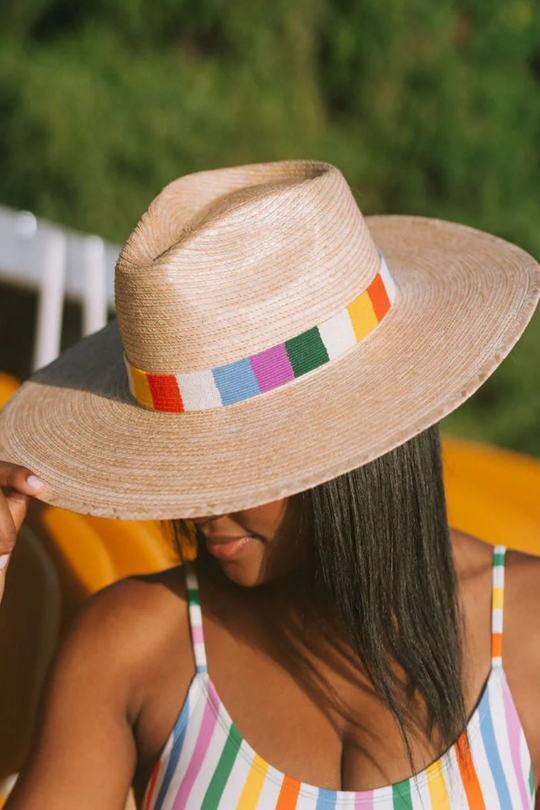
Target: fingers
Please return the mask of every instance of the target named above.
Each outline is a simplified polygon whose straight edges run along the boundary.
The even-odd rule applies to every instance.
[[[20,492],[31,496],[37,494],[43,487],[42,483],[31,471],[26,468],[6,462],[0,460],[0,487],[9,487]]]
[[[42,482],[28,469],[0,461],[0,487],[7,489],[5,494],[0,490],[0,555],[9,553],[15,544],[16,536],[27,513],[30,496],[38,494],[43,488]]]

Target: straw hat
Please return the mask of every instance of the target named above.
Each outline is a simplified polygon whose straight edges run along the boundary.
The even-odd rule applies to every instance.
[[[196,173],[173,182],[154,200],[123,248],[116,267],[117,321],[82,341],[24,384],[0,415],[0,457],[28,466],[47,483],[42,500],[77,512],[128,519],[162,519],[226,513],[292,495],[375,459],[439,420],[470,396],[510,351],[530,319],[540,293],[540,266],[524,251],[500,239],[461,225],[411,216],[362,217],[344,177],[334,166],[318,162],[288,161]]]

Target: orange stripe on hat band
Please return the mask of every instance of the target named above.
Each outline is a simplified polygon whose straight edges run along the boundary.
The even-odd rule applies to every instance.
[[[150,409],[173,412],[196,411],[222,407],[246,400],[294,381],[305,374],[339,358],[371,334],[392,308],[396,294],[395,283],[381,252],[381,268],[368,287],[342,310],[324,322],[273,347],[241,360],[211,369],[178,374],[156,374],[144,371],[134,366],[125,358],[131,394],[139,403]]]

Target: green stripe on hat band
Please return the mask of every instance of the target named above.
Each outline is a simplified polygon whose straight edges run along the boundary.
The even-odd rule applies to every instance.
[[[367,289],[361,293],[345,308],[324,322],[284,342],[250,357],[217,368],[179,374],[156,374],[138,369],[125,358],[131,394],[139,403],[153,410],[175,412],[196,411],[222,407],[246,400],[289,383],[339,357],[370,335],[391,309],[395,299],[395,282],[381,253],[381,268]]]

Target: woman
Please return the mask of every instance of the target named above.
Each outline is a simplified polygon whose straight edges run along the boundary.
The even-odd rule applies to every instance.
[[[294,161],[202,173],[177,180],[156,199],[126,244],[117,265],[116,296],[121,339],[115,324],[79,344],[25,385],[0,418],[1,482],[9,491],[1,503],[3,550],[9,552],[30,495],[83,513],[172,521],[182,557],[188,536],[197,540],[197,559],[160,574],[123,580],[92,598],[68,635],[51,672],[32,756],[8,803],[8,810],[121,809],[131,782],[143,810],[250,808],[533,808],[540,762],[539,562],[447,528],[436,421],[473,393],[517,341],[539,298],[539,266],[519,248],[466,227],[411,217],[362,218],[341,173],[327,164]]]

